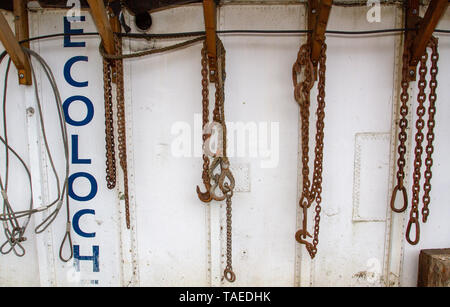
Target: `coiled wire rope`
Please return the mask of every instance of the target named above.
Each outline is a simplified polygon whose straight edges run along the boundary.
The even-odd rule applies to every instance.
[[[22,244],[26,239],[25,233],[30,221],[32,215],[39,212],[48,212],[45,218],[35,227],[34,232],[39,234],[47,230],[58,215],[64,203],[66,204],[66,225],[65,234],[61,243],[59,251],[59,256],[62,261],[67,262],[73,257],[73,249],[70,231],[71,231],[70,210],[68,192],[69,164],[69,152],[67,128],[63,110],[61,97],[52,70],[43,58],[35,52],[27,48],[23,48],[30,61],[31,72],[34,86],[34,91],[39,120],[40,131],[48,160],[56,183],[56,197],[48,204],[33,209],[34,203],[32,185],[32,179],[30,170],[21,156],[8,144],[7,115],[7,94],[9,73],[11,64],[11,59],[8,60],[4,81],[3,102],[3,136],[0,136],[0,140],[5,149],[5,172],[4,179],[0,173],[0,192],[3,199],[3,209],[0,216],[6,240],[0,247],[0,253],[7,254],[11,252],[20,257],[25,256],[25,249]],[[60,132],[63,145],[65,168],[62,181],[60,175],[55,165],[47,136],[41,101],[40,99],[35,70],[32,59],[39,63],[52,89],[56,106]],[[27,174],[29,189],[29,209],[15,212],[8,196],[9,172],[10,152],[17,158]],[[69,243],[69,255],[64,256],[63,250],[66,243]],[[0,55],[0,65],[6,57],[6,51]]]

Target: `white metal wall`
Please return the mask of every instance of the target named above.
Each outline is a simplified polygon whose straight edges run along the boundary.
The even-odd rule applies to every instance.
[[[233,198],[233,264],[237,277],[236,286],[313,286],[394,285],[411,286],[416,284],[419,249],[449,247],[449,185],[445,175],[450,169],[447,157],[450,149],[447,133],[450,127],[445,119],[450,115],[449,98],[450,43],[448,35],[440,35],[438,104],[431,214],[428,223],[422,226],[420,245],[412,247],[404,242],[405,215],[392,214],[388,208],[392,186],[396,136],[393,121],[397,108],[400,36],[328,36],[323,204],[319,250],[314,262],[293,237],[302,217],[296,202],[300,183],[298,164],[299,111],[293,96],[291,69],[303,36],[279,36],[223,35],[222,40],[227,51],[226,116],[230,124],[268,125],[268,138],[260,128],[256,156],[250,154],[252,148],[247,143],[245,156],[238,155],[236,145],[230,152],[238,190]],[[132,229],[125,228],[121,184],[115,192],[107,190],[105,183],[103,84],[97,37],[73,37],[72,42],[86,42],[85,47],[64,47],[62,38],[44,40],[31,44],[49,63],[54,71],[63,99],[76,95],[87,97],[94,105],[94,117],[88,124],[77,127],[69,125],[69,134],[78,135],[79,159],[92,159],[90,164],[71,164],[71,173],[87,172],[95,178],[98,190],[94,198],[85,202],[72,200],[72,215],[82,209],[95,210],[95,214],[85,214],[80,220],[80,228],[87,233],[95,233],[95,237],[86,238],[73,233],[74,244],[79,246],[80,256],[92,256],[92,246],[99,246],[99,271],[94,273],[92,260],[81,260],[79,273],[71,262],[64,264],[57,257],[65,226],[63,214],[47,234],[35,236],[29,228],[24,259],[2,254],[0,260],[0,285],[54,285],[229,286],[220,279],[225,259],[225,207],[219,204],[204,205],[196,197],[195,186],[201,183],[201,159],[198,155],[201,132],[197,126],[201,117],[200,52],[201,44],[171,52],[125,61],[128,152]],[[14,143],[27,158],[42,188],[34,194],[46,201],[54,192],[37,139],[35,116],[27,116],[26,109],[35,104],[32,88],[18,87],[13,69],[8,98],[9,132]],[[225,5],[218,10],[218,29],[305,29],[304,5]],[[380,23],[369,23],[366,18],[367,7],[332,7],[329,29],[349,30],[394,28],[402,25],[402,10],[395,6],[382,7]],[[152,33],[203,30],[202,6],[194,5],[153,13]],[[65,11],[56,10],[30,13],[31,36],[63,32]],[[51,139],[58,143],[56,121],[51,121],[54,112],[48,85],[39,76]],[[190,127],[191,157],[176,157],[172,150],[181,127]],[[72,65],[73,79],[90,82],[87,87],[77,88],[68,84],[63,75],[64,64],[73,56],[87,56],[89,60]],[[278,136],[277,167],[263,167],[269,158],[264,155],[265,143],[276,146],[270,135]],[[73,102],[69,111],[74,120],[82,120],[88,111],[81,102]],[[79,178],[73,184],[75,194],[87,195],[92,187],[87,180]],[[94,33],[95,27],[89,14],[83,11],[86,21],[71,25],[75,28]],[[152,46],[155,42],[131,42],[125,40],[125,51],[135,51]],[[450,29],[450,11],[437,27]],[[63,167],[62,153],[58,162]]]

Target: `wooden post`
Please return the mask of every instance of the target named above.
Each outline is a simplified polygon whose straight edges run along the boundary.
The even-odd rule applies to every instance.
[[[29,38],[29,25],[28,21],[27,0],[14,0],[13,4],[14,10],[15,33],[15,35],[19,42]],[[30,48],[30,42],[25,42],[21,44],[21,45],[27,48]]]
[[[112,31],[114,32],[112,33],[117,33],[121,32],[121,25],[119,20],[119,16],[114,15],[114,14],[111,9],[109,12],[110,19],[109,17],[109,19]],[[115,65],[113,65],[112,68],[112,77],[111,79],[113,83],[116,83],[117,81],[117,71]]]
[[[405,51],[409,53],[410,57],[409,68],[409,75],[410,81],[416,81],[416,72],[418,63],[425,50],[438,22],[444,13],[448,5],[448,0],[431,0],[431,1],[423,19],[419,15],[419,0],[409,0],[406,5],[405,20],[405,27],[408,29],[418,29],[405,31],[404,44]]]
[[[418,285],[420,287],[450,287],[450,248],[445,249],[434,249],[422,250],[420,251],[419,260]]]
[[[18,40],[14,35],[9,25],[4,16],[0,12],[0,39],[5,49],[8,53],[12,61],[16,67],[18,71],[19,75],[19,84],[26,85],[32,85],[31,69],[28,56],[24,52],[21,47]],[[23,18],[23,16],[20,17]]]
[[[114,36],[111,25],[109,21],[106,9],[103,0],[87,0],[90,7],[90,11],[95,24],[100,35],[106,52],[109,54],[115,54]]]
[[[217,66],[216,32],[216,5],[214,0],[203,0],[203,5],[204,17],[206,36],[206,42],[208,59],[209,69],[209,74],[210,82],[216,82]]]
[[[443,15],[448,5],[448,0],[432,0],[430,3],[428,8],[423,19],[421,20],[419,29],[412,43],[411,50],[411,65],[417,65],[420,58],[423,54],[432,35],[440,19]]]
[[[315,15],[314,22],[312,30],[313,30],[311,37],[311,57],[312,61],[315,66],[317,65],[321,50],[323,44],[325,39],[325,33],[327,26],[330,12],[333,0],[321,0],[318,4],[317,11]],[[312,14],[312,12],[309,13]]]
[[[325,39],[325,34],[332,5],[333,0],[308,0],[308,30],[312,31],[308,35],[308,41],[307,41],[310,46],[311,52],[311,59],[314,66],[314,79],[317,80],[317,68],[318,60],[320,56],[321,49]]]

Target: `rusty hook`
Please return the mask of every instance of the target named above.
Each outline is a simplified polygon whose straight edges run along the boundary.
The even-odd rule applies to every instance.
[[[213,181],[214,183],[210,186],[209,191],[211,198],[217,201],[221,201],[225,200],[226,196],[225,195],[219,196],[215,192],[218,186],[219,186],[219,182],[220,174],[214,174],[215,169],[219,166],[221,166],[221,174],[222,172],[222,158],[220,157],[215,157],[212,163],[211,164],[209,171],[209,176]]]
[[[232,192],[235,186],[235,181],[233,176],[229,168],[229,162],[227,158],[223,158],[221,161],[221,172],[219,177],[218,180],[219,187],[223,193],[224,194],[231,192]],[[228,179],[229,183],[224,180]]]
[[[198,197],[202,202],[206,202],[207,203],[211,201],[212,199],[212,197],[210,191],[211,185],[205,183],[205,187],[207,191],[205,192],[201,192],[200,188],[198,185],[196,189]]]

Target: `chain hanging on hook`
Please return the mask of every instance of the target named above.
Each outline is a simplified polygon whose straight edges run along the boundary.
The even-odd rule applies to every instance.
[[[200,200],[204,202],[209,202],[213,200],[226,202],[227,239],[226,240],[226,266],[224,270],[224,278],[230,282],[234,282],[236,277],[232,267],[232,199],[235,182],[230,166],[226,151],[226,142],[227,134],[224,109],[224,102],[225,98],[224,94],[225,70],[225,49],[220,39],[216,36],[217,54],[217,76],[215,76],[215,104],[212,117],[214,125],[218,125],[219,130],[218,147],[215,153],[211,152],[209,146],[209,139],[211,135],[209,119],[209,114],[208,63],[206,41],[205,41],[201,52],[202,56],[202,88],[203,150],[203,165],[202,178],[206,191],[203,193],[197,185],[197,193]],[[217,187],[221,193],[217,195]],[[214,159],[211,163],[209,156]]]
[[[414,163],[412,193],[412,202],[409,219],[406,230],[406,239],[409,244],[416,245],[420,239],[419,207],[420,203],[420,186],[422,166],[423,142],[425,138],[423,131],[425,124],[424,116],[426,115],[426,109],[425,102],[427,97],[426,92],[427,81],[426,77],[428,70],[428,52],[426,49],[419,62],[419,80],[417,84],[419,91],[417,98],[418,103],[416,113],[417,114],[415,140],[416,144],[414,150]],[[407,121],[409,96],[408,90],[411,79],[409,64],[411,59],[408,46],[406,46],[403,57],[402,79],[401,84],[402,91],[400,97],[401,101],[400,112],[401,118],[399,122],[400,131],[398,136],[399,142],[398,148],[397,173],[397,183],[393,190],[390,205],[393,211],[399,213],[403,212],[407,209],[408,203],[407,192],[404,183],[405,174],[404,169],[406,162],[405,158],[408,120]],[[438,39],[432,36],[428,45],[432,52],[431,57],[431,63],[428,102],[429,100],[427,125],[428,130],[426,136],[427,144],[425,149],[426,155],[425,159],[424,184],[423,186],[424,192],[422,200],[422,223],[426,222],[429,214],[429,210],[432,170],[433,160],[432,155],[434,151],[434,134],[436,105],[437,71],[438,73],[437,63],[439,58],[438,49]],[[402,191],[403,202],[403,206],[400,208],[395,207],[395,203],[398,191]],[[412,239],[412,235],[413,225],[415,233],[414,239]]]
[[[298,53],[298,56],[293,68],[294,97],[300,107],[301,125],[302,169],[302,180],[303,178],[302,190],[299,205],[303,213],[302,229],[298,230],[295,237],[298,242],[305,245],[311,257],[314,258],[317,252],[321,206],[323,160],[324,134],[325,102],[325,83],[326,61],[326,53],[327,45],[323,42],[319,57],[318,68],[318,91],[317,100],[318,104],[316,114],[317,118],[316,122],[315,151],[312,184],[309,178],[309,146],[310,94],[312,88],[314,84],[314,65],[311,60],[311,49],[308,43],[302,45]],[[308,220],[308,210],[315,201],[316,205],[315,207],[314,228],[314,237],[307,231]],[[299,82],[298,77],[303,73],[303,80]],[[312,238],[312,243],[306,240],[308,237]]]
[[[126,127],[125,112],[124,89],[123,69],[122,48],[122,43],[121,38],[115,35],[115,42],[116,58],[112,59],[108,58],[104,55],[103,60],[104,95],[105,107],[105,129],[106,151],[106,174],[107,188],[112,189],[116,187],[116,176],[117,172],[116,168],[115,149],[114,122],[112,96],[112,70],[115,69],[116,91],[117,123],[118,139],[119,163],[123,171],[124,183],[124,194],[126,221],[126,225],[129,230],[130,226],[129,200],[128,185],[128,178],[126,144]]]

